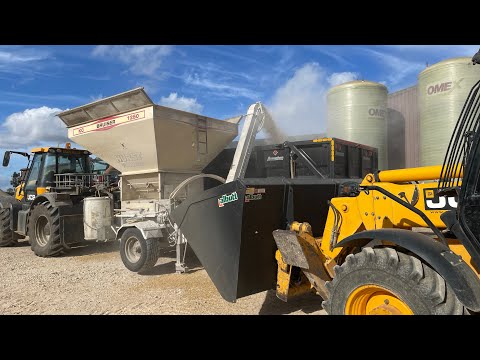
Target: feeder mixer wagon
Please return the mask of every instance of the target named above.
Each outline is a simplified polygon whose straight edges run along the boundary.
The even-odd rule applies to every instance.
[[[186,271],[180,253],[186,240],[170,221],[168,213],[170,208],[190,195],[203,191],[203,178],[208,177],[224,182],[223,178],[215,175],[201,174],[202,169],[237,136],[240,117],[224,121],[154,104],[141,87],[123,93],[99,100],[58,114],[59,118],[67,125],[69,138],[86,149],[48,147],[33,149],[33,160],[29,163],[24,188],[20,185],[21,196],[14,197],[3,194],[0,198],[1,231],[0,246],[14,245],[19,237],[27,236],[36,255],[43,256],[57,256],[69,249],[72,244],[91,241],[121,240],[121,257],[127,268],[133,271],[143,271],[155,265],[161,247],[177,245],[177,257],[176,270],[180,272]],[[110,181],[110,175],[92,172],[90,157],[91,152],[122,173],[119,183]],[[6,151],[3,164],[8,165],[12,151]],[[20,153],[30,158],[30,154]]]
[[[147,270],[155,265],[161,248],[175,245],[177,251],[176,272],[185,272],[185,267],[181,255],[186,240],[169,218],[170,209],[187,197],[203,191],[203,178],[208,177],[224,182],[222,177],[201,173],[203,168],[237,136],[240,117],[224,121],[154,104],[142,88],[138,88],[63,112],[58,115],[68,128],[68,137],[121,172],[121,178],[118,184],[118,201],[112,201],[115,195],[104,190],[104,196],[94,196],[83,199],[84,236],[86,240],[103,241],[119,239],[121,259],[127,268],[135,272]]]

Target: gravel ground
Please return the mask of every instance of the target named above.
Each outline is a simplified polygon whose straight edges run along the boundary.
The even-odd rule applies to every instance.
[[[234,305],[222,299],[211,281],[192,252],[187,251],[186,263],[192,269],[186,274],[174,274],[174,251],[165,249],[155,268],[147,275],[136,274],[127,270],[121,261],[117,243],[97,244],[74,248],[65,256],[58,258],[41,258],[34,255],[26,241],[21,241],[15,248],[0,248],[0,314],[326,314],[321,305],[321,298],[313,294],[303,295],[285,304],[276,298],[274,291],[267,291],[239,299]]]

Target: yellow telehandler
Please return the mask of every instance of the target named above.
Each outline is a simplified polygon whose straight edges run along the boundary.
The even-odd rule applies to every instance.
[[[374,172],[357,181],[352,179],[248,179],[238,178],[210,190],[181,204],[172,215],[224,299],[234,302],[237,298],[274,288],[279,298],[286,301],[291,297],[314,290],[324,299],[323,305],[328,314],[459,314],[480,312],[480,128],[480,80],[470,91],[451,139],[443,165]]]

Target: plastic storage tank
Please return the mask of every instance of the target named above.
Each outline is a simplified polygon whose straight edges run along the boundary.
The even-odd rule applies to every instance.
[[[387,87],[379,83],[367,81],[352,81],[331,88],[327,94],[327,136],[334,137],[374,147],[378,149],[378,163],[379,169],[387,169],[386,125],[387,103],[387,94],[388,92]]]
[[[461,57],[441,61],[423,70],[418,77],[418,87],[420,142],[420,162],[421,166],[439,165],[443,164],[444,159],[448,144],[465,101],[471,88],[480,78],[480,66],[471,65],[471,57]]]

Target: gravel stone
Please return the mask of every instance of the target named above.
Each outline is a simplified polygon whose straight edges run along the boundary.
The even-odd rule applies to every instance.
[[[74,248],[65,255],[57,258],[41,258],[34,255],[27,241],[21,240],[17,246],[13,247],[0,248],[0,314],[246,314],[326,314],[321,305],[322,298],[314,294],[306,294],[285,303],[277,299],[273,290],[266,291],[240,299],[234,304],[225,301],[220,295],[192,251],[187,251],[186,265],[191,269],[187,274],[175,274],[175,253],[173,249],[163,249],[161,257],[152,271],[142,275],[130,272],[121,261],[117,243],[95,243]]]

